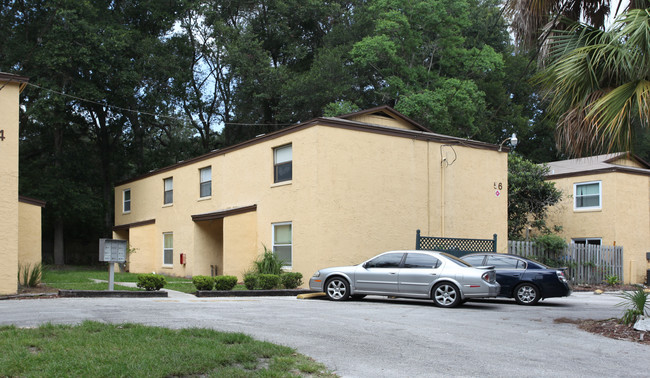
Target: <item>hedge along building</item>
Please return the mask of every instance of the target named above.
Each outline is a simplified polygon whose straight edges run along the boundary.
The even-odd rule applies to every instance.
[[[27,82],[28,78],[0,72],[0,225],[0,290],[0,294],[15,294],[18,289],[18,281],[17,277],[19,264],[29,264],[33,265],[41,262],[41,209],[44,205],[44,202],[20,196],[18,191],[19,169],[19,96]]]
[[[498,251],[506,252],[507,216],[507,155],[494,145],[436,134],[388,107],[381,107],[337,117],[318,118],[171,166],[119,184],[115,189],[115,238],[126,239],[135,250],[128,258],[131,272],[159,272],[182,276],[220,274],[241,276],[267,246],[285,261],[286,269],[308,276],[322,267],[358,263],[385,250],[414,248],[417,228],[427,235],[492,239],[493,234],[499,234]]]
[[[650,165],[635,155],[626,153],[612,153],[602,155],[547,163],[550,171],[545,180],[552,181],[564,194],[564,200],[549,210],[549,223],[562,226],[561,236],[569,243],[609,246],[623,246],[623,277],[618,277],[626,283],[644,283],[650,264],[646,254],[650,251]]]

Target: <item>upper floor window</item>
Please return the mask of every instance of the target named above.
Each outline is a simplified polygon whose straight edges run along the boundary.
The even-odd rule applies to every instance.
[[[200,198],[211,196],[211,167],[207,167],[199,170],[200,172]]]
[[[601,182],[599,181],[592,182],[580,183],[574,184],[574,209],[601,209]]]
[[[129,213],[131,209],[131,193],[130,189],[126,189],[124,190],[123,191],[123,213]]]
[[[292,180],[292,145],[290,144],[285,146],[274,148],[274,181],[275,183]]]
[[[285,267],[292,267],[292,222],[285,222],[283,223],[279,223],[273,224],[273,252],[283,263]]]
[[[173,202],[173,178],[168,178],[164,179],[164,204],[172,204]]]

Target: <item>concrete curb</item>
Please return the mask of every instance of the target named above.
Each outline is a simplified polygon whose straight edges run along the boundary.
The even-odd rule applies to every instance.
[[[72,297],[83,298],[104,297],[129,298],[140,298],[163,297],[168,297],[168,293],[164,291],[139,291],[117,290],[112,291],[92,290],[59,290],[59,297]]]
[[[54,298],[58,296],[58,293],[38,293],[36,294],[22,294],[8,295],[0,296],[0,300],[19,299],[27,299],[48,298]]]
[[[241,290],[219,291],[198,291],[195,293],[196,297],[246,297],[269,296],[296,296],[302,294],[307,294],[314,293],[314,291],[303,289],[281,289],[277,290]]]

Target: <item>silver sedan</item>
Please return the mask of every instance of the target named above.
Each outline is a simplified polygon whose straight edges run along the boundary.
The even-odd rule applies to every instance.
[[[369,295],[380,295],[411,298],[430,299],[439,307],[455,307],[471,298],[479,298],[496,297],[501,286],[496,282],[494,267],[474,267],[451,255],[442,252],[415,250],[413,251],[392,251],[383,253],[357,265],[322,269],[316,272],[309,281],[310,290],[325,292],[328,298],[335,301],[345,300],[349,298],[359,299]]]

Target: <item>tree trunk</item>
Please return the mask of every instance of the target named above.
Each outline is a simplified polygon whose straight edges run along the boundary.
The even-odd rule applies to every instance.
[[[55,220],[54,231],[54,265],[60,266],[65,264],[64,253],[64,240],[63,233],[64,229],[63,220],[64,219],[58,218]]]

